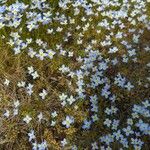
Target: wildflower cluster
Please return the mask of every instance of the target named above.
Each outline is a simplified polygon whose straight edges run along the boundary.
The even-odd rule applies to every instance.
[[[137,150],[144,149],[149,149],[148,145],[150,134],[150,98],[149,85],[150,49],[149,39],[150,27],[150,4],[148,0],[64,0],[33,0],[29,1],[25,0],[19,1],[0,0],[0,84],[0,98],[1,120],[0,127],[4,130],[1,131],[2,149],[13,147],[12,149],[27,149],[40,150],[57,149],[55,150],[66,149],[76,150],[85,149],[98,150],[133,149]]]

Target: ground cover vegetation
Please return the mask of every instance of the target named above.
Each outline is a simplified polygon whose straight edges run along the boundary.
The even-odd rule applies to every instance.
[[[0,150],[149,150],[150,144],[150,66],[150,4],[149,0],[47,0],[0,0]]]

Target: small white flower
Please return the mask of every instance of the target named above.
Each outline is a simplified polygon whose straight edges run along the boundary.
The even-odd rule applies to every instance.
[[[33,92],[32,87],[33,89],[33,85],[29,83],[26,88],[28,94],[31,96]]]
[[[34,80],[35,79],[39,77],[39,76],[36,70],[35,72],[34,72],[31,74]]]
[[[75,145],[73,145],[71,150],[78,150],[77,146]]]
[[[36,54],[35,50],[34,52],[32,48],[30,48],[28,54],[32,59]]]
[[[127,124],[132,126],[133,124],[133,120],[129,118],[127,120]]]
[[[132,88],[134,88],[133,84],[132,86],[130,82],[128,82],[125,86],[125,89],[126,87],[129,92]]]
[[[61,123],[67,127],[65,128],[69,128],[71,124],[75,123],[74,122],[74,118],[71,116],[66,116],[66,119]]]
[[[66,100],[67,96],[67,94],[66,96],[63,92],[59,97],[61,101],[62,101]]]
[[[51,126],[55,126],[56,125],[56,121],[51,121]]]
[[[27,116],[23,119],[24,122],[28,124],[32,119],[29,115],[25,115]]]
[[[80,107],[77,105],[75,105],[74,108],[76,110]]]
[[[95,142],[91,144],[92,148],[92,150],[98,150],[99,149],[98,146],[97,142]]]
[[[47,142],[44,140],[42,143],[38,144],[38,150],[47,150]]]
[[[63,107],[68,103],[66,101],[62,101],[61,104]]]
[[[70,105],[74,103],[76,100],[71,94],[70,98],[67,99],[67,101],[68,101]]]
[[[59,27],[55,30],[58,32],[60,32],[64,29],[60,27]]]
[[[0,22],[0,29],[4,27],[6,25],[2,22]]]
[[[28,38],[30,39],[26,39],[26,40],[29,45],[32,41],[32,38]]]
[[[150,52],[150,47],[148,46],[143,49],[147,52]]]
[[[33,87],[33,85],[29,83],[27,87],[26,88],[27,90],[31,90]]]
[[[130,136],[129,135],[134,133],[131,128],[131,126],[127,126],[126,128],[123,128],[124,133],[125,131],[126,136]]]
[[[36,42],[39,46],[43,44],[43,41],[40,39],[36,39]]]
[[[58,116],[58,115],[56,111],[55,111],[51,113],[53,119],[54,118]]]
[[[28,70],[29,75],[30,74],[34,72],[34,70],[33,66],[31,66],[27,68]]]
[[[84,129],[90,129],[92,123],[91,120],[89,120],[85,119],[82,127]]]
[[[37,142],[33,142],[32,145],[32,149],[34,150],[38,150],[38,146]]]
[[[68,52],[68,57],[73,57],[73,52]]]
[[[50,34],[53,32],[53,29],[47,29],[47,33]]]
[[[4,85],[8,86],[10,83],[11,82],[7,79],[5,79]]]
[[[63,147],[68,144],[67,140],[64,138],[61,142],[61,144]]]
[[[112,47],[114,48],[110,48],[108,53],[115,53],[119,50],[118,49],[117,47]]]
[[[35,139],[36,138],[35,135],[34,130],[32,130],[28,133],[29,141],[29,142]]]
[[[32,89],[28,90],[27,89],[27,93],[30,97],[32,95],[33,91]]]
[[[15,108],[13,111],[13,115],[15,116],[18,115],[18,109]]]
[[[51,60],[56,53],[55,52],[51,50],[47,50],[47,55]]]
[[[74,77],[75,73],[73,72],[71,72],[67,75],[70,76],[72,79]]]
[[[25,87],[25,84],[27,84],[23,81],[19,82],[18,82],[17,86],[20,87]]]
[[[44,50],[40,49],[38,54],[35,55],[41,60],[44,60],[44,57],[48,56],[46,55],[48,54],[44,53]]]
[[[63,73],[70,72],[70,71],[69,67],[67,67],[64,65],[63,65],[59,68],[59,72],[60,71]]]
[[[38,120],[40,123],[43,118],[43,115],[40,111],[40,114],[36,117],[38,117]]]
[[[98,114],[94,114],[93,116],[92,114],[92,118],[93,122],[100,120],[99,119],[97,115]]]
[[[10,116],[10,111],[8,110],[7,109],[3,115],[7,118]]]
[[[17,100],[18,101],[14,101],[14,105],[16,109],[20,104],[21,103]]]
[[[112,122],[110,119],[106,118],[104,122],[104,126],[105,124],[107,127],[111,127],[110,126]]]
[[[64,55],[66,55],[66,51],[64,50],[60,50],[60,55],[66,56]]]
[[[147,100],[146,100],[141,103],[145,106],[143,107],[147,107],[146,108],[150,106],[150,102]]]
[[[44,88],[40,94],[39,92],[39,96],[44,100],[48,93],[47,92]]]
[[[35,28],[35,24],[31,23],[27,25],[28,30],[30,31],[34,29]]]

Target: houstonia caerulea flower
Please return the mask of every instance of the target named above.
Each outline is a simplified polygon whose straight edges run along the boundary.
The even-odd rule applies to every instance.
[[[122,135],[120,130],[118,130],[118,131],[113,133],[113,134],[117,141],[118,140],[120,139],[124,136]]]
[[[38,150],[47,150],[47,142],[44,140],[42,143],[38,144]]]
[[[121,77],[123,76],[119,73],[118,74],[114,79],[115,79],[114,83],[123,88],[124,88],[126,82],[126,78],[125,77]]]
[[[35,135],[34,130],[32,130],[28,133],[29,141],[29,142],[35,139],[36,138]]]
[[[14,101],[14,107],[17,108],[20,104],[21,103],[17,100],[18,101]]]
[[[132,118],[128,118],[127,121],[128,126],[129,125],[133,125],[133,119]]]
[[[117,130],[117,129],[119,125],[119,120],[113,119],[112,128],[112,130]]]
[[[128,82],[125,86],[125,89],[126,87],[129,92],[132,88],[134,88],[133,84],[132,86],[130,82]]]
[[[43,51],[45,50],[40,49],[38,54],[35,55],[41,60],[45,60],[44,59],[47,55],[48,54]]]
[[[32,95],[33,91],[32,89],[34,85],[33,85],[29,83],[26,88],[27,92],[30,96]]]
[[[37,71],[36,71],[31,74],[33,78],[34,79],[35,79],[39,77],[39,73],[38,75]]]
[[[2,6],[0,6],[0,13],[4,13],[6,9],[6,6],[4,5]]]
[[[100,136],[100,141],[103,142],[104,142],[108,145],[114,141],[114,137],[110,134],[106,134],[108,135],[105,135],[101,137]]]
[[[61,145],[64,147],[67,143],[68,144],[67,140],[65,138],[61,141]]]
[[[136,139],[132,138],[131,139],[131,144],[134,145],[141,146],[145,143],[139,139],[135,138]]]
[[[94,112],[98,112],[98,106],[94,104],[91,104],[91,111]]]
[[[10,111],[8,110],[7,109],[3,115],[7,118],[10,116]]]
[[[105,85],[101,91],[101,95],[105,97],[107,99],[111,93],[109,90],[110,90],[110,85],[106,84]]]
[[[43,116],[42,112],[40,112],[37,117],[39,122],[41,122],[43,118]]]
[[[150,19],[147,10],[150,0],[140,1],[141,0],[122,1],[116,0],[112,1],[106,0],[59,0],[53,5],[50,1],[44,0],[31,0],[31,2],[25,3],[15,2],[9,3],[9,0],[0,0],[0,28],[4,29],[1,33],[2,40],[8,44],[15,54],[21,53],[20,57],[27,53],[27,57],[30,57],[28,66],[33,62],[36,66],[40,63],[40,69],[36,71],[34,67],[30,66],[27,71],[27,78],[23,77],[25,81],[16,81],[19,88],[23,88],[16,91],[23,93],[25,89],[29,97],[33,95],[27,103],[30,104],[36,97],[36,93],[39,99],[43,100],[43,105],[51,108],[45,110],[50,114],[46,115],[43,109],[38,108],[34,119],[29,115],[25,114],[21,120],[27,127],[34,120],[36,124],[45,123],[51,125],[50,132],[53,126],[56,128],[60,121],[60,112],[66,113],[72,108],[75,113],[81,112],[78,117],[81,118],[84,116],[83,111],[88,115],[77,128],[85,134],[88,129],[92,131],[95,126],[102,126],[106,127],[106,132],[102,130],[102,137],[97,136],[84,145],[70,139],[67,134],[59,134],[54,141],[59,142],[63,149],[70,149],[75,150],[79,149],[104,150],[113,149],[113,145],[117,143],[118,149],[142,149],[142,145],[147,146],[142,140],[146,142],[146,135],[150,136],[150,125],[148,121],[150,114],[149,110],[150,104],[148,99],[140,105],[137,104],[139,100],[135,104],[131,110],[131,114],[127,117],[124,108],[120,107],[135,93],[128,94],[136,89],[136,82],[133,86],[131,75],[131,83],[127,79],[125,69],[135,64],[139,61],[139,53],[141,48],[138,44],[144,32],[150,30]],[[39,78],[40,72],[46,72],[43,65],[47,66],[51,72],[51,76],[59,74],[67,83],[59,89],[57,85],[54,87],[54,102],[56,97],[60,99],[54,109],[51,104],[45,101],[49,94],[48,87],[37,87],[38,83],[43,81],[30,81],[29,74],[33,80]],[[12,87],[1,92],[5,103],[8,98],[8,106],[1,106],[5,109],[2,113],[3,117],[9,121],[17,115],[24,113],[23,102],[21,99],[9,99],[8,93]],[[28,140],[32,146],[32,150],[48,150],[47,144],[44,139],[39,143],[40,138],[45,137],[45,133],[41,134],[37,133],[40,137],[36,138],[35,133],[39,131],[30,130],[27,134]],[[65,117],[61,121],[62,128],[60,132],[64,129],[68,130],[74,127],[77,121],[76,114],[61,114]],[[145,83],[143,79],[139,77],[141,88],[148,88],[148,83]],[[8,87],[15,84],[4,78],[3,86]],[[150,52],[150,46],[148,42],[144,47],[144,55]],[[57,143],[52,146],[50,141],[49,150],[53,148],[58,150]],[[150,68],[150,63],[146,62],[141,64],[146,65],[144,70]],[[74,139],[80,139],[80,135],[76,134]],[[8,28],[9,34],[5,33],[5,28]],[[119,87],[126,90],[118,92]],[[67,15],[70,10],[73,15]],[[74,38],[74,29],[76,32],[76,38]],[[124,99],[120,105],[120,99]],[[104,99],[110,100],[105,103]],[[144,79],[150,80],[148,76]],[[43,63],[38,61],[43,59]],[[49,66],[49,61],[53,67]],[[100,48],[103,51],[96,50]],[[60,108],[60,102],[63,108]],[[100,121],[100,115],[103,119]],[[53,11],[57,8],[57,12]],[[53,59],[57,56],[57,60]],[[122,121],[123,117],[126,121]],[[122,97],[126,95],[129,97]],[[80,110],[84,107],[86,109]],[[78,49],[77,52],[74,48]],[[88,34],[92,32],[92,35]]]
[[[111,127],[110,126],[112,122],[110,119],[106,118],[104,122],[104,126],[105,124],[107,127]]]
[[[150,101],[146,100],[141,103],[145,106],[144,107],[146,108],[150,106]]]
[[[114,47],[109,49],[109,53],[115,53],[119,50],[118,49],[117,47]]]
[[[123,137],[123,135],[120,139],[120,143],[122,144],[124,148],[128,148],[129,147],[128,143],[128,139]]]
[[[29,48],[28,55],[32,58],[37,54],[32,48]]]
[[[90,119],[89,122],[86,118],[84,121],[84,123],[82,127],[84,129],[90,129],[92,122]]]
[[[31,66],[27,68],[28,70],[29,75],[30,74],[34,72],[34,70],[33,66]]]
[[[66,94],[62,93],[59,97],[61,101],[62,101],[66,100],[67,96]]]
[[[53,31],[53,29],[47,29],[47,34],[51,34]]]
[[[25,84],[27,84],[23,81],[21,81],[17,83],[17,86],[21,88],[21,87],[25,87]]]
[[[75,145],[73,145],[71,149],[72,150],[78,150],[77,146]]]
[[[97,114],[93,114],[95,115],[91,115],[93,116],[91,117],[93,122],[100,120],[99,119]]]
[[[44,100],[48,93],[47,92],[44,88],[40,94],[39,92],[39,96]]]
[[[61,123],[65,126],[67,127],[65,128],[69,128],[71,124],[75,123],[74,122],[74,118],[71,116],[66,116],[66,119]]]
[[[28,124],[32,119],[29,115],[25,115],[27,116],[22,120]]]
[[[150,124],[142,122],[144,121],[140,119],[138,122],[137,124],[136,122],[136,125],[140,130],[143,134],[148,135],[150,135]]]
[[[0,29],[4,27],[5,26],[4,23],[0,22]]]
[[[130,136],[129,135],[134,133],[131,128],[131,126],[127,126],[126,128],[123,128],[124,133],[125,131],[126,136]]]
[[[13,114],[14,116],[18,115],[18,108],[14,108],[16,109],[13,109]]]
[[[51,120],[53,121],[51,121],[51,126],[55,126],[56,125],[56,121]]]
[[[69,102],[69,105],[73,104],[76,100],[72,95],[68,98],[67,97],[67,101]]]
[[[38,27],[39,26],[34,23],[36,22],[31,21],[33,22],[29,22],[27,26],[28,30],[31,31],[34,29],[37,29]]]
[[[35,79],[39,77],[39,73],[38,75],[37,71],[34,70],[33,66],[31,66],[26,69],[28,69],[28,73],[34,78],[32,79]]]
[[[11,82],[7,79],[5,79],[4,85],[8,86],[10,83]]]
[[[54,118],[58,116],[58,115],[56,111],[55,111],[51,113],[53,119]]]
[[[51,50],[47,50],[47,58],[48,56],[51,60],[52,59],[56,52],[55,52]]]
[[[91,144],[92,150],[98,150],[99,149],[98,146],[97,142],[95,142]]]
[[[38,145],[37,142],[32,142],[32,150],[37,150],[38,149]]]
[[[63,73],[70,72],[70,71],[69,67],[67,67],[64,65],[63,65],[59,68],[59,72],[60,71]]]

